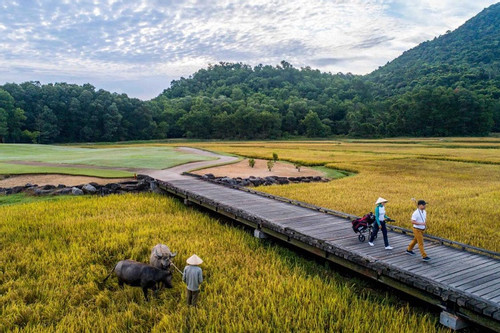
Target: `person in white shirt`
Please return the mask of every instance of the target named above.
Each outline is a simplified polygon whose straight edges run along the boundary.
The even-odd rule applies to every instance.
[[[411,221],[412,219],[414,237],[407,248],[406,253],[410,255],[416,255],[412,250],[417,243],[423,260],[426,261],[432,260],[427,255],[424,249],[424,245],[423,234],[426,227],[426,212],[425,210],[426,206],[426,202],[423,200],[419,200],[417,204],[419,206],[412,215]]]

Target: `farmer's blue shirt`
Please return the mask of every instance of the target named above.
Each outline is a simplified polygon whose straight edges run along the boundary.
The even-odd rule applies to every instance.
[[[187,289],[191,291],[195,291],[199,290],[199,285],[203,282],[202,269],[198,266],[193,265],[189,265],[184,268],[183,276],[183,280],[187,285]]]

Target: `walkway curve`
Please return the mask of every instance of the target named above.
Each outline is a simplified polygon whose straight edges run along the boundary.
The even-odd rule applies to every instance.
[[[178,147],[177,150],[187,153],[200,155],[201,156],[213,157],[218,158],[214,160],[194,162],[179,165],[171,168],[160,170],[145,169],[140,171],[142,173],[159,180],[165,181],[183,179],[187,178],[187,176],[183,176],[182,173],[192,171],[196,169],[212,167],[217,165],[233,163],[239,161],[238,157],[223,155],[200,149],[188,147]]]

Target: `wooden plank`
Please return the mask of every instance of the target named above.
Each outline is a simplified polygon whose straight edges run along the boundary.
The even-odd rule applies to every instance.
[[[350,245],[357,244],[361,244],[358,239],[357,235],[352,232],[352,229],[351,231],[343,230],[337,230],[334,235],[332,232],[332,238],[327,238],[326,242],[333,245],[338,246],[344,247],[347,243],[347,245],[352,244]]]
[[[275,221],[278,222],[283,219],[285,219],[292,216],[296,216],[296,217],[305,219],[307,217],[312,217],[317,215],[317,213],[313,211],[306,211],[302,212],[298,215],[297,212],[290,211],[292,212],[283,211],[285,212],[275,212],[272,214],[268,214],[264,216],[262,216],[270,221],[271,223]]]
[[[466,256],[465,258],[461,257],[457,254],[457,259],[461,258],[460,262],[455,261],[453,257],[449,257],[450,262],[455,263],[455,265],[453,265],[449,268],[434,271],[430,276],[436,279],[443,279],[453,274],[457,275],[464,271],[472,268],[479,267],[485,264],[489,263],[489,261],[484,261],[484,257],[472,257]]]
[[[468,252],[462,251],[457,250],[444,245],[440,245],[439,247],[433,248],[432,253],[428,254],[432,255],[432,260],[437,263],[444,264],[451,263],[457,266],[457,258],[466,259],[471,259],[475,258],[475,255]],[[418,255],[420,255],[418,248],[414,248],[414,252]]]
[[[332,239],[337,235],[345,234],[346,232],[345,228],[339,227],[338,224],[330,224],[330,225],[322,229],[313,230],[308,232],[309,235],[320,239],[328,239],[332,238]],[[348,230],[348,233],[352,235],[354,239],[358,239],[358,234],[355,234],[352,230]],[[362,244],[361,241],[360,244]]]
[[[324,235],[327,231],[325,230],[329,230],[332,234],[335,229],[334,227],[332,230],[332,223],[329,221],[323,221],[321,222],[316,222],[308,225],[308,224],[297,225],[289,228],[296,230],[294,231],[296,231],[301,233],[307,235],[312,238],[319,238],[315,236],[317,235]]]
[[[471,255],[470,253],[462,252],[458,252],[450,249],[452,256],[444,252],[435,263],[441,264],[444,269],[434,271],[432,275],[435,278],[444,277],[456,272],[461,271],[465,269],[470,268],[469,266],[476,266],[486,262],[484,257]],[[448,269],[448,266],[452,268]]]
[[[421,268],[415,270],[414,273],[425,275],[429,272],[436,272],[436,266],[442,271],[446,270],[451,267],[455,267],[458,262],[466,261],[471,259],[470,255],[461,252],[453,256],[452,260],[446,256],[446,252],[445,250],[441,256],[434,254],[431,261],[432,265],[425,266]]]
[[[316,238],[314,237],[313,237],[309,234],[303,231],[303,229],[314,227],[317,227],[319,223],[322,227],[324,227],[328,226],[328,222],[301,220],[303,221],[299,221],[292,223],[294,224],[287,224],[286,226],[287,230],[292,230],[299,233],[306,235],[312,238]]]
[[[275,203],[271,204],[263,205],[260,203],[256,203],[249,200],[241,201],[238,205],[234,205],[238,208],[253,213],[266,213],[271,212],[282,211],[283,207]]]
[[[206,194],[211,196],[210,197],[215,199],[218,198],[232,198],[235,200],[252,200],[252,201],[264,203],[269,202],[273,202],[280,203],[275,201],[260,197],[253,195],[253,196],[243,192],[235,192],[221,191],[217,189],[212,189],[212,190],[204,192],[202,192]]]
[[[325,229],[330,227],[339,228],[338,224],[331,220],[327,219],[322,219],[322,220],[312,224],[306,227],[301,227],[297,228],[297,230],[305,234],[311,235],[311,237],[314,233],[321,232],[319,233],[324,232]]]
[[[459,277],[466,273],[471,271],[475,271],[476,267],[471,267],[468,265],[457,265],[453,266],[449,266],[442,269],[438,265],[435,270],[426,271],[425,274],[427,277],[441,283],[445,283],[442,281],[455,277]],[[488,266],[490,263],[483,263],[478,265],[479,267]],[[468,261],[474,266],[474,259]]]
[[[291,211],[284,211],[278,206],[272,206],[271,209],[266,210],[252,209],[247,210],[252,213],[259,216],[271,223],[275,220],[279,220],[279,218],[285,219],[291,217],[295,216],[303,218],[307,216],[312,216],[313,212],[301,212],[299,213]],[[241,207],[240,209],[245,209],[245,207]]]
[[[402,248],[396,247],[395,247],[391,250],[386,250],[384,246],[383,245],[381,246],[365,247],[364,246],[363,251],[368,254],[375,253],[379,253],[381,254],[388,259],[391,258],[401,258],[404,254],[403,258],[408,259],[407,256]],[[352,247],[348,247],[346,248],[350,248]]]
[[[411,256],[405,253],[406,249],[407,248],[403,248],[401,253],[401,257],[388,258],[387,261],[390,264],[396,265],[400,262],[405,262],[419,260],[417,261],[422,262],[422,259],[419,252],[415,256]],[[433,244],[428,246],[429,250],[440,247],[442,245],[437,244]],[[428,263],[428,264],[432,263],[432,261],[426,263]]]
[[[209,193],[214,193],[219,192],[217,193],[225,192],[220,189],[209,186],[200,185],[196,184],[191,184],[187,185],[178,186],[184,191],[195,193],[204,193],[202,192]]]
[[[241,209],[248,208],[248,206],[255,203],[252,202],[247,199],[243,200],[219,199],[211,199],[220,205],[223,205],[237,209]]]
[[[215,198],[222,197],[230,197],[238,200],[247,199],[262,202],[277,202],[275,201],[261,197],[242,192],[234,191],[235,190],[230,191],[226,191],[218,189],[210,189],[212,190],[207,190],[204,192],[210,195],[210,196]]]
[[[397,268],[405,271],[409,271],[413,274],[425,277],[428,276],[421,274],[415,274],[414,270],[424,267],[428,267],[432,265],[432,261],[428,262],[423,261],[421,257],[409,256],[403,251],[399,257],[391,257],[385,258],[384,262],[385,262]]]
[[[485,289],[491,286],[498,285],[499,290],[500,288],[500,278],[494,279],[492,280],[488,278],[490,277],[484,277],[479,280],[467,283],[459,286],[464,289],[468,292],[480,295],[483,289]]]
[[[493,279],[494,278],[499,276],[497,272],[498,272],[498,268],[493,267],[492,269],[491,265],[487,270],[482,270],[479,272],[475,272],[473,271],[469,273],[467,273],[443,282],[453,287],[455,287],[456,282],[457,283],[464,283],[477,280],[481,278],[482,277],[489,277]],[[463,289],[461,288],[456,288],[459,289]]]
[[[409,242],[402,237],[400,236],[398,237],[389,238],[389,242],[391,246],[395,247],[396,246],[401,246],[402,244],[406,244]],[[383,239],[382,238],[378,238],[377,237],[376,242],[374,247],[384,247]],[[365,235],[367,239],[364,243],[368,248],[369,246],[368,241],[369,235],[367,232]],[[358,235],[353,233],[353,237],[357,239]],[[352,233],[352,228],[351,231]]]
[[[500,283],[497,281],[499,280],[494,280],[495,282],[488,286],[489,287],[484,288],[479,291],[472,293],[478,296],[483,298],[488,297],[488,295],[499,290],[500,290]],[[468,289],[467,292],[470,292]]]
[[[330,216],[317,216],[323,221],[328,222],[329,225],[335,226],[339,228],[342,228],[350,230],[354,233],[350,227],[343,221],[338,221],[340,220],[333,218],[328,217]],[[308,230],[303,230],[308,232],[310,231],[314,231],[314,229],[312,228]]]
[[[500,292],[500,276],[497,272],[497,274],[493,274],[488,276],[486,275],[482,277],[485,278],[489,278],[489,282],[484,282],[481,284],[481,288],[478,290],[473,292],[474,294],[482,296],[489,294],[490,294],[496,290],[499,294]],[[470,288],[466,288],[462,287],[462,289],[467,290],[467,292],[471,292]]]
[[[209,197],[212,199],[218,199],[218,200],[227,198],[229,199],[233,199],[234,201],[251,200],[255,202],[260,202],[263,204],[271,202],[277,202],[270,199],[248,194],[243,192],[234,191],[234,190],[230,191],[226,191],[218,189],[192,189],[187,191],[189,193],[201,195]]]
[[[341,231],[342,230],[348,231],[353,234],[351,235],[356,235],[352,228],[344,222],[343,221],[339,221],[336,219],[328,219],[330,222],[331,227],[336,229],[337,230]],[[318,230],[311,230],[311,232],[315,232]]]
[[[213,184],[204,182],[196,183],[190,182],[188,183],[177,183],[172,185],[174,185],[185,190],[190,190],[188,191],[197,190],[212,190],[217,189],[220,191],[226,189],[211,185]]]
[[[472,276],[475,278],[471,281],[478,281],[475,283],[480,283],[480,281],[484,278],[488,279],[488,276],[490,280],[494,280],[495,279],[500,278],[500,269],[497,265],[493,264],[480,269],[478,269]],[[454,287],[458,287],[464,285],[465,282],[468,282],[467,279],[463,279],[467,276],[461,275],[462,279],[456,279],[448,280],[447,283]]]
[[[398,252],[401,254],[404,254],[403,246],[399,247],[399,242],[394,243],[390,246],[392,246],[395,248],[391,250],[385,250],[385,248],[383,244],[377,244],[374,246],[369,246],[368,242],[366,241],[362,243],[358,241],[358,243],[356,244],[352,243],[348,245],[346,244],[344,245],[345,247],[350,249],[355,248],[362,248],[362,250],[366,253],[375,253],[381,251],[389,253],[393,253]],[[356,239],[357,241],[357,236]]]
[[[462,276],[462,275],[472,271],[472,272],[477,273],[479,269],[486,268],[491,265],[491,262],[484,262],[477,265],[466,266],[462,265],[457,266],[455,269],[449,269],[451,270],[445,272],[441,271],[433,275],[431,275],[433,279],[440,282],[448,280],[457,276]]]
[[[500,294],[495,297],[493,298],[484,297],[487,299],[492,302],[498,303],[499,301],[500,303]],[[498,311],[497,312],[497,313],[500,312],[500,310]]]
[[[299,225],[306,220],[302,217],[289,217],[282,219],[278,220],[270,219],[269,222],[275,224],[287,227],[290,226]],[[312,216],[307,218],[307,221],[311,223],[315,223],[323,220],[323,218],[319,216]]]
[[[299,219],[318,220],[329,220],[327,215],[326,217],[325,214],[311,210],[298,210],[296,211],[290,211],[290,214],[291,213],[295,212],[295,216]],[[278,217],[270,217],[270,221],[273,222],[278,222],[282,221],[293,215],[292,214],[285,217],[276,216]]]

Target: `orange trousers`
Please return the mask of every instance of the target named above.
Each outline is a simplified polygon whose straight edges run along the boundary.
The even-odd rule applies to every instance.
[[[414,236],[413,240],[410,243],[408,247],[408,251],[411,251],[417,243],[421,254],[423,259],[424,258],[428,256],[427,255],[424,249],[424,243],[423,236],[424,230],[413,228]]]

